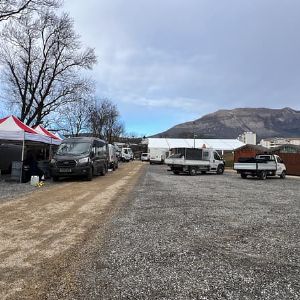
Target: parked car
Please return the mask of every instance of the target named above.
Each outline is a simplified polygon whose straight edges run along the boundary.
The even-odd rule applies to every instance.
[[[111,144],[108,144],[108,162],[109,168],[113,170],[113,171],[117,169],[118,167],[118,161],[117,152],[115,146]]]
[[[200,172],[204,174],[207,172],[214,172],[218,174],[223,174],[225,166],[225,162],[220,156],[217,151],[207,148],[203,149],[193,148],[173,148],[171,156],[165,159],[165,163],[170,167],[174,174],[185,173],[193,176]]]
[[[280,176],[283,180],[286,176],[286,167],[281,158],[277,155],[269,155],[263,154],[265,155],[257,155],[256,157],[248,158],[240,158],[238,162],[234,164],[234,168],[237,172],[244,179],[246,179],[248,175],[253,177],[257,177],[263,180],[267,178],[267,176]]]
[[[92,180],[94,175],[106,175],[108,168],[108,148],[106,142],[97,138],[89,137],[79,137],[73,138],[64,139],[50,163],[50,171],[54,181],[58,181],[60,177],[85,176],[87,180]]]
[[[150,160],[150,156],[149,153],[142,153],[141,156],[141,161],[149,161]]]

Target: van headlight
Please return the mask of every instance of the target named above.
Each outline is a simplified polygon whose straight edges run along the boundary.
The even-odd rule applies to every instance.
[[[89,157],[85,157],[85,158],[78,159],[78,164],[88,164],[90,162],[90,158]]]
[[[52,158],[50,162],[51,165],[55,165],[57,161],[57,160]]]

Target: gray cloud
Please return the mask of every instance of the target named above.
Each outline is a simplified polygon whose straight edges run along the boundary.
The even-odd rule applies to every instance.
[[[290,106],[300,110],[299,93],[300,65],[299,55],[300,51],[300,41],[298,37],[300,22],[298,15],[300,8],[300,2],[296,0],[283,1],[279,0],[230,0],[224,1],[204,0],[127,0],[89,0],[83,1],[66,0],[66,7],[74,18],[77,29],[86,43],[95,48],[100,62],[93,72],[98,84],[98,95],[110,97],[119,103],[122,107],[129,102],[134,113],[135,106],[158,107],[165,110],[167,115],[182,107],[182,119],[190,119],[218,109],[251,106],[279,107]]]

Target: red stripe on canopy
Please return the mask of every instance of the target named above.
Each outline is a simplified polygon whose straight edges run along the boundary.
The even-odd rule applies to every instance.
[[[9,117],[10,116],[0,119],[0,124],[6,121]]]
[[[40,125],[37,126],[33,128],[38,131],[40,130],[46,135],[52,138],[52,139],[59,140],[60,140],[59,138],[42,126]]]
[[[22,122],[17,118],[14,116],[12,116],[13,119],[17,126],[19,127],[26,132],[34,134],[37,134],[37,132]]]

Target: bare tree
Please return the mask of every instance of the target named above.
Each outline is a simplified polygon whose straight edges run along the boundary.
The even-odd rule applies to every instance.
[[[53,7],[53,8],[58,7],[62,4],[60,0],[0,0],[0,22],[8,19],[11,18],[19,17],[29,12],[36,11]]]
[[[93,49],[88,48],[83,51],[80,51],[81,46],[78,35],[74,32],[73,23],[68,15],[57,16],[52,12],[45,12],[36,19],[32,19],[30,15],[19,19],[12,24],[11,21],[6,25],[2,34],[2,42],[0,50],[0,60],[3,66],[3,77],[7,92],[7,98],[15,105],[19,108],[21,120],[26,122],[27,125],[38,125],[52,112],[64,105],[78,100],[78,96],[88,92],[90,86],[90,82],[83,78],[80,71],[86,69],[91,69],[96,62],[95,54]]]
[[[88,131],[89,127],[90,114],[91,100],[90,98],[84,98],[74,103],[68,104],[59,110],[59,117],[57,120],[57,124],[63,132],[63,134],[68,135],[75,136],[79,136],[80,133]]]
[[[115,104],[108,100],[104,99],[94,105],[90,109],[90,125],[93,135],[104,139],[110,143],[114,142],[116,138],[117,138],[124,133],[124,127],[123,123],[119,119],[120,115],[118,110]]]

